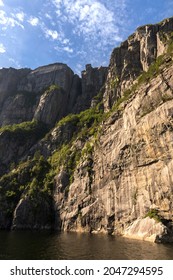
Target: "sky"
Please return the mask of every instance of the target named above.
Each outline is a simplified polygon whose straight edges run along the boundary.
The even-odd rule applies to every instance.
[[[85,69],[85,64],[92,64],[93,67],[106,66],[109,64],[110,57],[112,50],[116,47],[130,35],[135,31],[137,27],[146,24],[157,23],[165,18],[173,16],[173,0],[75,0],[0,0],[0,67],[29,68],[34,69],[40,66],[58,62],[66,63],[74,72],[78,74]]]

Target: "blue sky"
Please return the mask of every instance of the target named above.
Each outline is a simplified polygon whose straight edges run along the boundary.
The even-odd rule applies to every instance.
[[[39,66],[57,62],[62,62],[68,64],[74,72],[79,74],[81,70],[85,69],[85,64],[91,63],[94,66],[103,66],[109,64],[110,55],[114,47],[118,46],[120,42],[126,39],[139,26],[149,23],[155,23],[167,17],[173,16],[173,0],[97,0],[4,0],[0,0],[0,67],[10,67],[19,68],[28,67],[33,69]]]

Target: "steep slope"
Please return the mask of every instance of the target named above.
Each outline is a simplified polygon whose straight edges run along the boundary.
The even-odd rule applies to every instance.
[[[2,148],[5,140],[9,147],[16,145],[10,152],[11,158],[6,156],[6,151],[1,152],[2,172],[10,171],[0,178],[0,228],[55,228],[59,230],[72,231],[103,232],[111,234],[122,234],[128,237],[160,242],[173,241],[172,183],[173,179],[173,149],[172,145],[173,129],[172,119],[173,109],[173,18],[165,20],[159,24],[141,27],[112,53],[109,68],[98,68],[94,69],[88,65],[79,85],[77,76],[73,76],[71,83],[70,100],[66,114],[70,112],[75,114],[70,114],[63,118],[62,108],[54,106],[55,102],[63,104],[65,99],[56,100],[57,94],[61,95],[68,91],[66,84],[57,85],[49,83],[49,89],[40,95],[34,114],[34,130],[43,122],[46,129],[40,137],[31,143],[32,136],[26,142],[26,146],[19,148],[15,128],[7,127],[11,134],[8,139],[4,140],[7,128],[0,129],[0,141]],[[26,82],[27,90],[32,91],[41,88],[31,81],[34,73],[30,72],[20,84],[24,87]],[[24,134],[32,135],[33,130],[25,127]],[[9,168],[13,158],[17,158],[16,162]],[[39,75],[40,84],[44,83]],[[21,124],[16,127],[20,130]]]
[[[66,186],[63,183],[64,175],[64,169],[56,178],[56,186],[54,196],[57,213],[61,220],[61,228],[64,230],[99,232],[124,233],[129,225],[137,219],[141,219],[153,213],[153,217],[172,227],[172,220],[173,214],[172,210],[173,150],[172,142],[173,132],[172,120],[173,112],[173,82],[172,78],[173,68],[172,60],[167,63],[163,63],[161,73],[150,81],[139,86],[134,93],[130,95],[127,101],[121,103],[106,121],[101,125],[101,130],[96,138],[89,138],[83,149],[83,158],[78,162],[74,172],[74,181],[68,188],[68,197],[65,196],[63,190]],[[168,229],[163,226],[162,234]],[[87,145],[91,145],[87,149]]]

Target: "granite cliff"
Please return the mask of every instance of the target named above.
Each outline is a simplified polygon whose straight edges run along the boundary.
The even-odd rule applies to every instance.
[[[0,69],[0,112],[1,116],[0,143],[0,228],[9,228],[13,229],[26,228],[34,229],[51,228],[64,231],[82,231],[96,233],[121,234],[130,238],[136,238],[159,242],[173,242],[173,210],[172,206],[173,196],[172,184],[173,180],[173,148],[172,143],[173,129],[173,18],[165,20],[158,24],[139,27],[128,39],[112,52],[109,67],[93,68],[88,64],[80,79],[67,65],[61,63],[40,67],[35,70],[25,69]]]

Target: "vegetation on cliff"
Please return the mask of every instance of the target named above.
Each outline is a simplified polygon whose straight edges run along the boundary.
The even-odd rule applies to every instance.
[[[37,122],[37,121],[34,120],[30,122],[23,122],[19,124],[7,125],[0,128],[0,133],[7,133],[11,136],[9,137],[14,137],[14,139],[20,139],[22,142],[27,140],[29,138],[35,137],[37,140],[43,137],[47,131],[47,127],[42,123]]]

